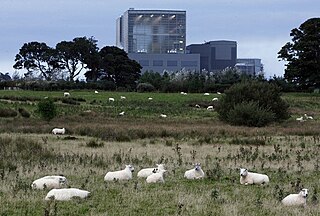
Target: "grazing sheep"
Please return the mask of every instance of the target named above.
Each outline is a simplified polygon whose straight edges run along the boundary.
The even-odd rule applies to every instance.
[[[99,92],[95,90],[95,94],[98,94]]]
[[[152,174],[153,174],[154,169],[163,170],[164,170],[164,164],[156,164],[157,168],[146,168],[142,169],[138,172],[137,177],[141,178],[145,178]]]
[[[186,92],[180,92],[180,94],[184,95],[188,95],[187,94]]]
[[[127,98],[124,96],[120,96],[121,101],[122,100],[125,100]]]
[[[246,184],[244,185],[253,184],[258,184],[260,185],[269,183],[269,177],[267,175],[263,174],[256,173],[250,172],[246,169],[242,168],[240,170],[240,184]]]
[[[46,188],[51,189],[56,188],[54,189],[60,188],[65,185],[67,185],[67,181],[66,177],[62,176],[45,176],[43,177],[38,179],[32,182],[31,187],[33,189],[39,189],[41,190]]]
[[[68,92],[64,92],[64,97],[70,97],[70,93]]]
[[[308,114],[304,114],[304,116],[308,121],[308,119],[313,120],[313,117],[311,116],[306,115]]]
[[[203,169],[202,171],[201,165],[200,163],[196,163],[194,166],[194,168],[190,170],[187,170],[184,175],[185,178],[190,179],[199,179],[204,178],[204,174],[205,176]]]
[[[119,113],[119,116],[124,116],[125,112],[123,111]]]
[[[123,180],[128,180],[132,179],[132,172],[134,172],[134,167],[131,165],[126,165],[126,168],[122,170],[118,171],[109,172],[105,175],[104,180],[105,181]]]
[[[217,99],[216,97],[211,100],[213,101],[218,101],[218,97]]]
[[[195,106],[196,108],[200,108],[200,105],[196,104]]]
[[[66,188],[62,189],[53,189],[49,191],[45,198],[45,200],[52,200],[67,201],[77,197],[83,199],[88,197],[90,193],[91,192],[85,191],[87,190],[82,190],[75,188]]]
[[[218,92],[216,93],[219,95],[222,93]]]
[[[61,135],[65,134],[65,128],[60,128],[62,129],[58,128],[54,128],[52,131],[52,134],[56,134],[54,135],[59,134],[63,134]]]
[[[209,106],[208,105],[207,110],[213,110],[214,109],[213,106]]]
[[[167,115],[163,114],[160,114],[160,117],[163,118],[167,118]]]
[[[115,100],[115,99],[111,97],[109,98],[108,99],[109,102],[114,102]]]
[[[298,121],[303,122],[304,122],[304,120],[303,116],[300,117],[295,119]]]
[[[148,97],[148,100],[153,100],[153,98],[152,97]]]
[[[306,206],[306,201],[308,194],[308,189],[303,189],[298,193],[300,194],[291,194],[287,196],[281,201],[283,205],[290,206],[296,205],[299,206]]]
[[[167,171],[165,170],[158,170],[156,167],[153,171],[153,173],[147,177],[146,182],[149,183],[157,183],[159,182],[164,183],[164,181],[163,174]]]
[[[204,93],[204,96],[209,96],[211,94],[207,93]]]

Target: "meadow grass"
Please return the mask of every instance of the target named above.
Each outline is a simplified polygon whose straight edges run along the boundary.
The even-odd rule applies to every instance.
[[[320,139],[319,115],[320,107],[317,95],[297,94],[286,94],[282,97],[291,103],[292,118],[284,122],[261,128],[236,127],[227,125],[219,121],[215,112],[209,112],[205,108],[195,109],[194,104],[208,105],[215,95],[189,94],[185,96],[178,94],[107,92],[70,91],[72,98],[81,98],[80,105],[65,104],[60,101],[64,92],[0,91],[1,107],[9,107],[13,109],[24,108],[33,115],[29,118],[19,116],[12,118],[0,118],[0,215],[300,215],[320,215],[319,201]],[[85,200],[75,199],[68,202],[44,201],[47,191],[33,191],[30,186],[33,180],[43,176],[63,173],[69,179],[69,187],[81,188],[91,192],[91,197]],[[136,174],[141,168],[155,166],[156,163],[164,163],[167,170],[164,184],[147,184],[144,179],[137,179]],[[60,115],[49,122],[41,120],[36,113],[36,103],[47,95],[56,99]],[[270,184],[263,186],[244,186],[239,184],[239,170],[242,166],[254,171],[269,174]],[[291,208],[282,206],[279,201],[289,193],[297,193],[302,186],[309,189],[308,204],[306,208],[297,207]],[[136,168],[132,181],[104,183],[103,178],[107,171],[123,169],[125,164],[131,164]],[[186,169],[191,169],[196,162],[200,162],[207,176],[203,180],[189,181],[182,177]],[[298,122],[294,118],[305,113],[311,114],[316,118],[312,121]],[[66,135],[60,136],[50,134],[53,127],[66,127]],[[115,103],[108,103],[107,97],[115,97]],[[168,118],[164,119],[158,117],[160,113],[168,114]],[[118,112],[125,110],[126,116],[118,116]],[[126,96],[126,100],[120,101],[120,95]],[[148,101],[147,97],[153,97],[153,101]]]

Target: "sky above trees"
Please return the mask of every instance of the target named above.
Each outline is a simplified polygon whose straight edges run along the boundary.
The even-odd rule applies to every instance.
[[[320,1],[316,0],[303,1],[299,0],[245,0],[174,0],[151,1],[147,0],[126,0],[116,1],[94,0],[30,0],[26,1],[18,0],[1,0],[0,15],[0,72],[13,72],[14,58],[24,43],[33,41],[44,42],[50,46],[55,46],[58,42],[71,40],[76,37],[91,36],[98,40],[99,48],[115,45],[115,20],[129,8],[142,9],[178,9],[187,11],[187,44],[198,43],[213,40],[234,40],[238,42],[238,58],[261,58],[265,68],[266,77],[284,74],[284,62],[278,62],[277,53],[286,42],[290,41],[290,32],[293,28],[297,28],[305,21],[310,18],[319,16]]]

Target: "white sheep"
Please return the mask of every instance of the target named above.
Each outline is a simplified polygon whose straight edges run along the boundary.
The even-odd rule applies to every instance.
[[[125,169],[118,171],[111,171],[106,174],[104,178],[104,181],[108,181],[121,180],[128,180],[132,179],[132,172],[134,172],[134,167],[131,165],[126,165]]]
[[[89,191],[77,189],[78,188],[66,188],[62,189],[53,189],[49,191],[45,198],[45,200],[52,200],[67,201],[77,197],[83,199],[88,197],[90,193]]]
[[[167,115],[163,114],[160,114],[160,117],[163,118],[167,118]]]
[[[148,97],[148,100],[153,100],[153,98],[152,97]]]
[[[216,97],[211,100],[213,101],[218,101],[218,98]]]
[[[38,179],[32,182],[31,187],[33,189],[39,189],[41,190],[47,188],[47,189],[51,189],[56,188],[54,189],[60,188],[63,186],[67,185],[67,181],[66,177],[62,176],[45,176],[43,177]]]
[[[185,178],[190,179],[199,179],[204,178],[204,174],[205,176],[203,169],[202,171],[201,165],[200,163],[196,163],[194,166],[194,168],[186,171],[184,175]]]
[[[56,134],[54,135],[59,134],[63,134],[61,135],[65,134],[65,128],[55,128],[52,130],[52,134]]]
[[[70,93],[68,92],[64,92],[64,97],[70,97]]]
[[[153,171],[153,173],[147,177],[146,182],[149,183],[156,183],[161,182],[159,183],[164,183],[164,181],[163,174],[167,171],[165,170],[158,170],[156,167]]]
[[[287,196],[281,201],[283,205],[290,206],[294,205],[303,206],[305,207],[306,205],[306,201],[308,194],[308,189],[303,189],[298,193],[300,194],[291,194]]]
[[[213,110],[214,109],[213,106],[209,106],[208,105],[207,110]]]
[[[120,96],[121,101],[122,100],[125,100],[127,98],[124,96]]]
[[[142,169],[137,173],[137,177],[141,178],[145,178],[152,174],[153,174],[154,169],[162,170],[166,169],[164,168],[164,164],[156,164],[157,167],[155,168],[146,168]]]
[[[296,118],[297,121],[304,122],[304,120],[303,116]]]
[[[181,95],[187,95],[187,93],[185,92],[180,92]]]
[[[209,96],[211,94],[207,93],[204,93],[204,96]]]
[[[195,106],[196,108],[200,108],[200,105],[196,104]]]
[[[123,111],[119,113],[119,116],[124,116],[125,112]]]
[[[253,184],[258,184],[260,185],[269,183],[269,177],[267,175],[263,174],[256,173],[250,172],[246,169],[242,168],[240,170],[240,184],[246,184],[244,185]]]
[[[95,94],[98,94],[99,92],[95,90]]]
[[[111,97],[109,98],[108,99],[109,102],[114,102],[115,100],[115,99]]]
[[[218,92],[216,93],[219,95],[222,93]]]
[[[305,117],[308,121],[308,119],[313,120],[313,117],[311,116],[306,115],[308,114],[304,114]]]

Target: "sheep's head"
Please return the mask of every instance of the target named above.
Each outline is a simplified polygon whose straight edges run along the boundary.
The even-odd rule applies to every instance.
[[[305,197],[305,199],[308,195],[308,189],[302,189],[299,194],[303,197]]]
[[[67,185],[67,179],[65,177],[61,176],[59,179],[59,184],[63,185]]]
[[[130,170],[132,172],[134,172],[134,167],[131,165],[126,165],[126,168]]]
[[[201,164],[199,163],[197,163],[193,166],[195,166],[195,170],[197,171],[201,170]]]
[[[164,170],[165,168],[164,169],[164,164],[156,164],[157,168],[160,170]]]
[[[243,168],[241,168],[240,171],[240,176],[244,176],[243,177],[247,176],[248,172],[248,170]]]
[[[154,168],[152,172],[155,173],[156,173],[160,170],[158,168]]]

